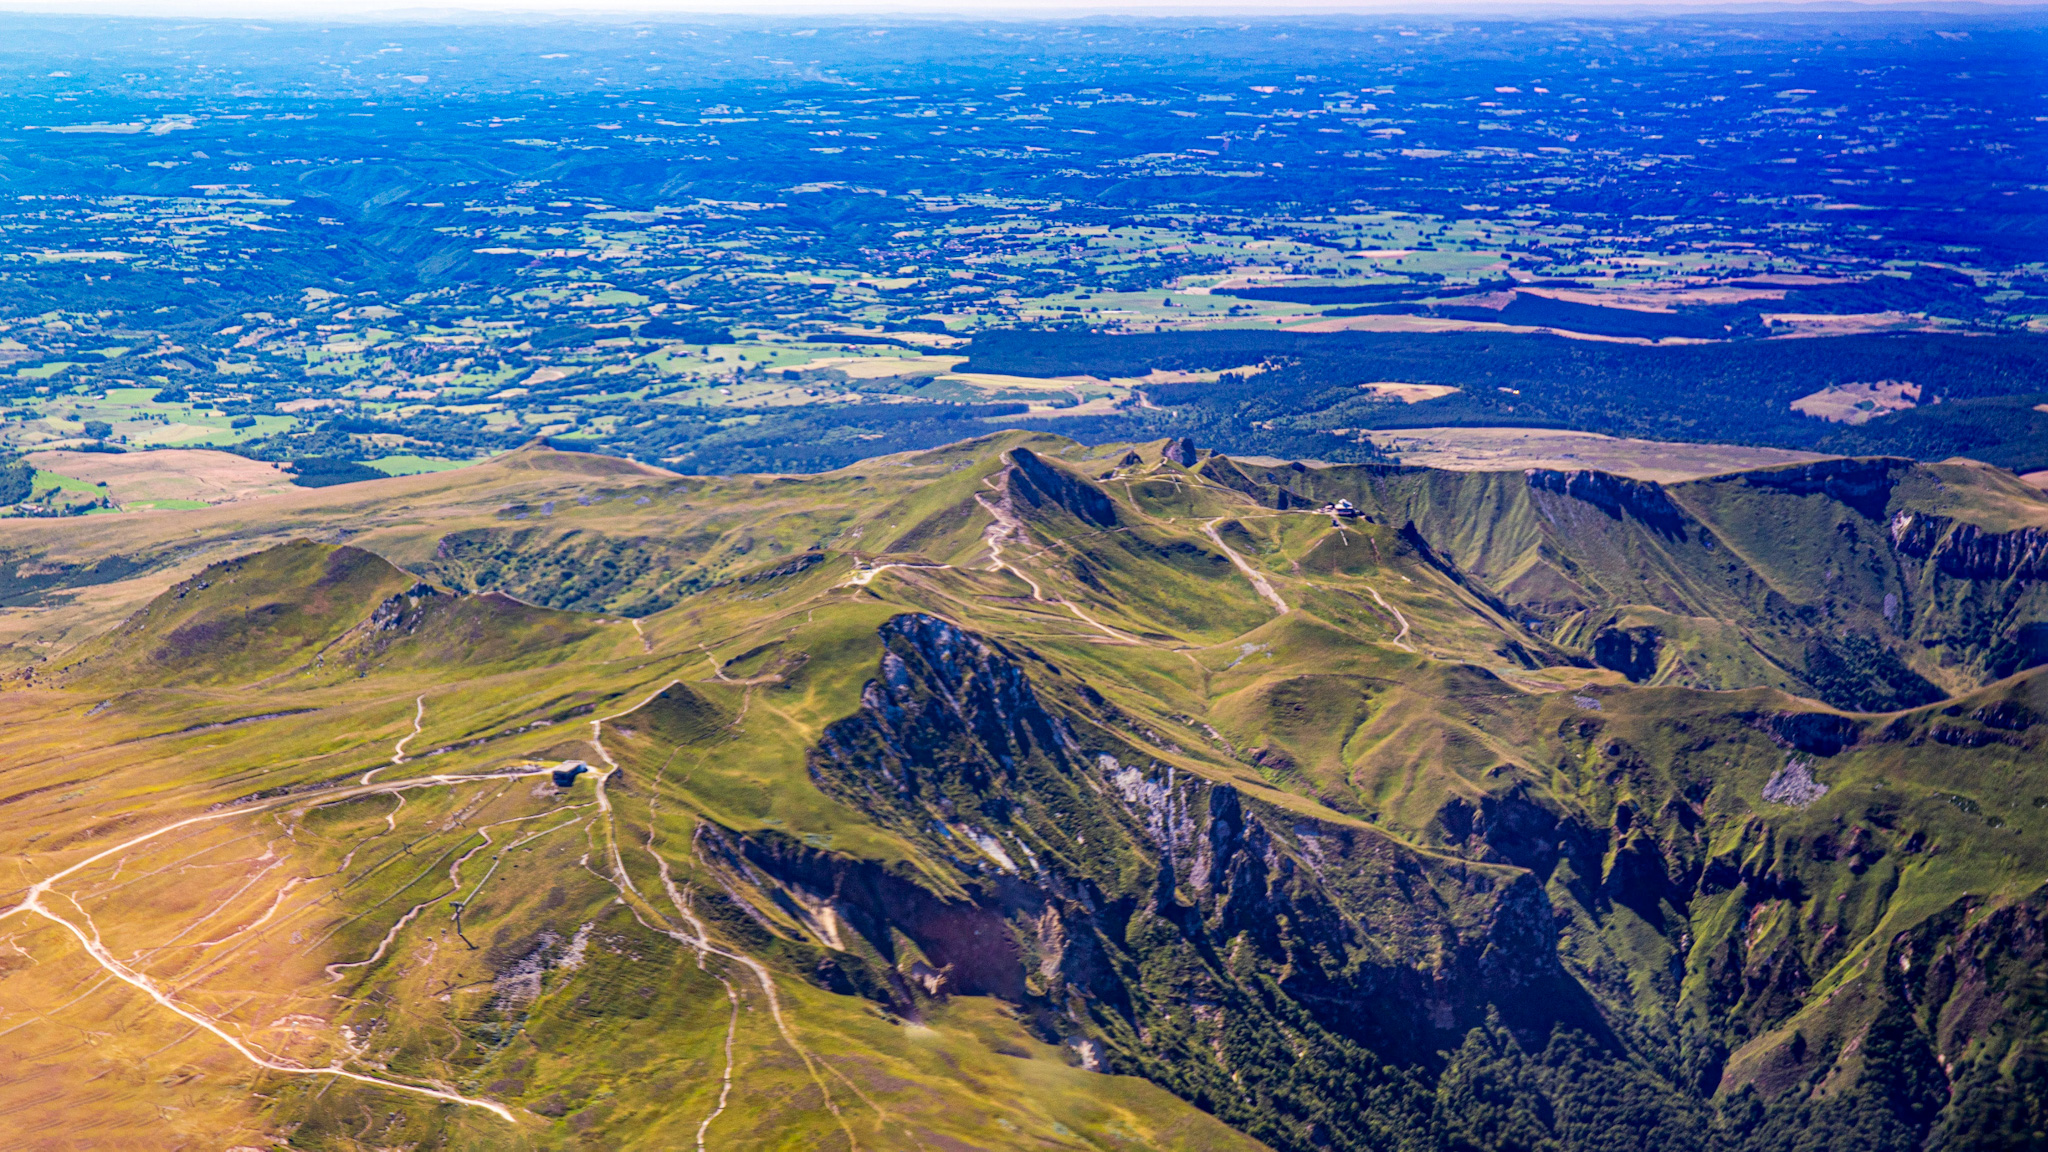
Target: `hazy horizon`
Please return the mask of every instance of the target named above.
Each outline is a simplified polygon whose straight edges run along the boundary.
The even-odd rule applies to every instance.
[[[357,22],[546,17],[595,18],[642,18],[663,16],[798,17],[905,16],[968,20],[1005,20],[1084,17],[1209,18],[1224,16],[1264,18],[1359,16],[1369,17],[1566,18],[1581,16],[1653,16],[1677,13],[1742,15],[1852,12],[1877,10],[1945,15],[2009,14],[2048,9],[2040,0],[1811,0],[1659,0],[1481,0],[1456,4],[1426,0],[1281,0],[1277,3],[1249,3],[1237,0],[1008,0],[992,6],[968,6],[957,0],[769,0],[741,5],[734,0],[478,0],[468,3],[362,5],[330,0],[12,0],[0,3],[0,13],[20,15],[128,16],[191,19],[343,20]]]

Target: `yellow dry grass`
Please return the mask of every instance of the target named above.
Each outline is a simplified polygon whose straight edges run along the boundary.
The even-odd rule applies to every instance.
[[[1403,462],[1458,471],[1506,471],[1533,468],[1598,470],[1663,483],[1674,483],[1734,471],[1828,458],[1820,454],[1729,445],[1678,443],[1618,438],[1583,432],[1510,428],[1440,428],[1371,433],[1374,443],[1397,453]]]
[[[94,483],[105,482],[114,501],[124,505],[169,500],[188,500],[214,504],[280,494],[293,488],[290,479],[274,465],[223,452],[203,449],[164,449],[148,452],[119,454],[54,451],[33,453],[26,458],[34,467]]]
[[[1289,331],[1306,332],[1366,331],[1391,332],[1448,332],[1549,333],[1572,339],[1602,342],[1647,345],[1711,342],[1690,338],[1670,337],[1660,341],[1642,337],[1627,337],[1590,334],[1563,328],[1537,327],[1480,321],[1470,321],[1421,316],[1383,314],[1321,319],[1289,326]]]
[[[1834,385],[1796,399],[1790,403],[1791,409],[1807,416],[1832,422],[1859,425],[1877,417],[1916,407],[1922,394],[1920,386],[1912,382],[1888,380]]]
[[[1407,405],[1451,394],[1460,391],[1458,387],[1446,385],[1418,384],[1391,381],[1379,381],[1360,384],[1361,389],[1380,397],[1400,400]]]

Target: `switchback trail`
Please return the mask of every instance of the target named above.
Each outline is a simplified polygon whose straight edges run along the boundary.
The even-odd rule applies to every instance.
[[[1410,632],[1409,623],[1399,609],[1389,604],[1374,587],[1368,585],[1368,590],[1379,605],[1393,614],[1400,626],[1397,634],[1391,642],[1406,651],[1413,653],[1417,651],[1405,641]]]
[[[799,1041],[784,1016],[773,977],[764,964],[745,953],[727,950],[712,943],[707,927],[688,909],[669,873],[667,861],[652,849],[666,893],[691,930],[685,931],[669,926],[668,918],[660,914],[635,885],[625,867],[618,848],[615,813],[605,788],[611,774],[620,769],[602,741],[602,725],[644,707],[682,680],[673,679],[631,708],[591,721],[591,744],[609,769],[598,776],[596,796],[605,829],[605,847],[613,875],[610,882],[619,890],[621,900],[643,924],[697,951],[700,957],[716,955],[746,967],[762,987],[772,1020],[783,1039],[802,1060],[853,1149],[858,1150],[858,1141],[818,1070],[814,1057]],[[659,923],[650,923],[642,913],[642,905]],[[629,894],[641,903],[624,899]]]
[[[1047,597],[1039,583],[1019,567],[1003,558],[1003,543],[1005,538],[1028,540],[1024,525],[1006,505],[1006,500],[991,500],[983,493],[976,493],[975,498],[995,519],[983,536],[991,552],[991,568],[1015,575],[1030,587],[1033,600],[1063,606],[1078,619],[1121,643],[1143,645],[1147,642],[1104,624],[1064,597]],[[982,483],[994,487],[987,478]]]

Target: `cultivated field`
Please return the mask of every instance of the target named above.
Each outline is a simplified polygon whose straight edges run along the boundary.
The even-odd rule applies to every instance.
[[[1372,332],[1453,332],[1548,333],[1575,340],[1646,345],[1696,343],[1703,342],[1679,337],[1669,337],[1659,340],[1633,336],[1618,336],[1579,332],[1559,327],[1536,327],[1471,320],[1412,315],[1382,314],[1329,318],[1311,318],[1306,322],[1287,326],[1293,331],[1313,332],[1367,331]]]
[[[1907,381],[1878,381],[1830,386],[1791,402],[1791,408],[1808,416],[1833,422],[1859,425],[1875,418],[1916,407],[1921,396],[1921,386]]]
[[[36,468],[96,484],[104,480],[114,501],[127,509],[158,507],[195,507],[282,493],[293,488],[290,479],[277,466],[224,452],[200,449],[167,449],[148,452],[119,454],[55,451],[32,453],[26,459]]]
[[[1461,389],[1451,385],[1406,383],[1393,381],[1379,381],[1362,384],[1361,388],[1377,396],[1393,399],[1398,399],[1407,404],[1412,404],[1456,393]]]
[[[1611,437],[1575,431],[1504,428],[1440,428],[1371,433],[1375,443],[1398,454],[1404,463],[1461,471],[1515,470],[1529,468],[1592,469],[1669,484],[1739,470],[1822,459],[1824,455],[1787,450],[1726,445],[1680,443]]]

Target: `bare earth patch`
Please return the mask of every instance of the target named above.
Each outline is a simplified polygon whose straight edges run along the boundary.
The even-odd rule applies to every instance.
[[[1360,388],[1378,397],[1402,400],[1404,404],[1412,404],[1461,391],[1457,386],[1420,384],[1389,381],[1361,383]]]
[[[1880,416],[1917,407],[1923,391],[1916,383],[1904,381],[1878,381],[1831,386],[1791,401],[1790,408],[1807,416],[1832,422],[1860,425]]]
[[[1840,314],[1766,313],[1761,316],[1767,322],[1787,328],[1796,336],[1828,336],[1892,330],[1912,330],[1933,331],[1942,328],[1940,322],[1921,315],[1895,311],[1870,313]]]
[[[807,368],[835,368],[851,379],[872,379],[925,373],[945,373],[967,359],[959,356],[934,356],[902,357],[890,356],[856,357],[829,357],[816,359],[800,366]]]
[[[292,491],[291,480],[273,465],[224,452],[201,449],[165,449],[121,454],[56,451],[33,453],[25,459],[37,468],[95,483],[105,481],[113,501],[124,506],[170,501],[194,501],[211,505]]]
[[[1696,338],[1670,337],[1659,340],[1644,337],[1603,335],[1580,332],[1565,328],[1541,327],[1413,315],[1375,314],[1371,315],[1319,319],[1287,326],[1290,332],[1372,331],[1391,332],[1452,332],[1549,333],[1570,339],[1598,342],[1645,345],[1668,345],[1706,343],[1711,341]]]
[[[1574,303],[1651,312],[1671,313],[1680,305],[1724,305],[1762,299],[1783,299],[1786,289],[1737,288],[1717,286],[1646,289],[1575,289],[1518,287],[1518,292]]]
[[[582,368],[575,366],[554,366],[538,369],[522,383],[533,385],[549,383],[570,377],[580,372]]]
[[[1115,378],[1111,383],[1124,384],[1214,383],[1224,374],[1226,370],[1171,370],[1154,368],[1144,377]],[[1230,368],[1227,372],[1241,377],[1259,374],[1269,370],[1271,365],[1263,363]]]
[[[1533,468],[1597,470],[1662,483],[1676,483],[1722,473],[1829,458],[1824,455],[1779,449],[1615,438],[1587,432],[1509,428],[1442,428],[1370,433],[1374,443],[1398,454],[1403,463],[1463,471],[1509,471]]]

